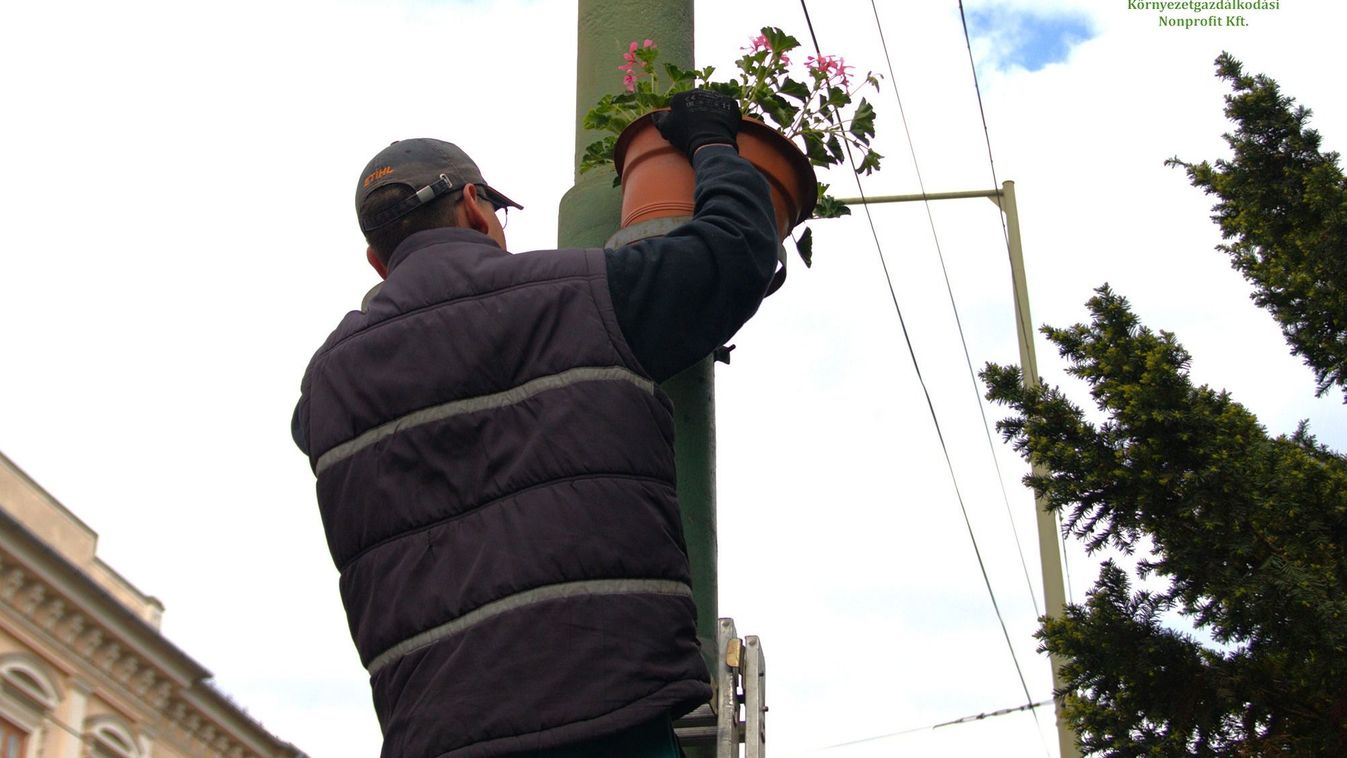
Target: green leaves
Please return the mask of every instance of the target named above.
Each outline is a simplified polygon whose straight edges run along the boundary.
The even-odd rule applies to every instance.
[[[857,173],[869,174],[873,171],[879,169],[879,164],[882,156],[873,150],[867,150],[866,154],[857,168]]]
[[[763,27],[760,31],[761,35],[766,38],[767,43],[772,51],[779,54],[783,54],[800,47],[799,41],[792,36],[785,33],[780,29],[775,27]]]
[[[780,127],[789,129],[800,109],[791,104],[780,95],[773,93],[760,99],[758,103],[776,123]]]
[[[853,116],[849,133],[861,143],[868,145],[871,138],[875,136],[875,112],[873,106],[863,97]]]
[[[617,136],[631,123],[649,111],[667,107],[672,94],[700,87],[737,99],[745,116],[768,123],[801,148],[813,165],[827,167],[845,164],[853,155],[861,157],[853,169],[859,174],[869,174],[879,169],[881,156],[869,146],[875,135],[875,108],[862,97],[853,110],[853,96],[866,87],[878,89],[879,77],[872,73],[854,77],[840,56],[810,56],[803,67],[790,61],[792,51],[800,49],[800,41],[776,27],[764,26],[735,63],[738,71],[734,78],[714,80],[715,67],[686,68],[673,64],[658,65],[659,47],[651,40],[634,40],[620,56],[624,63],[616,68],[614,87],[621,83],[622,92],[604,95],[582,119],[584,129],[608,133],[585,148],[580,167],[582,173],[610,162]],[[849,209],[822,193],[815,209],[815,217],[835,217],[851,213]],[[807,252],[813,238],[807,234],[801,236]],[[801,252],[808,264],[811,253]]]
[[[668,99],[666,95],[638,89],[634,96],[634,100],[638,110],[644,113],[660,108],[667,107]]]
[[[809,87],[802,83],[790,78],[784,78],[778,91],[782,94],[787,95],[800,101],[803,103],[808,101],[811,95],[811,91]]]
[[[700,72],[694,69],[684,69],[670,63],[664,65],[665,72],[668,76],[670,84],[669,94],[694,88],[696,80]]]
[[[703,85],[703,88],[742,101],[744,97],[743,89],[739,83],[735,82],[715,82]]]
[[[1212,695],[1226,683],[1219,671],[1217,656],[1163,623],[1162,616],[1169,606],[1162,598],[1144,591],[1134,591],[1126,573],[1111,561],[1105,562],[1084,606],[1070,606],[1062,619],[1046,621],[1038,636],[1044,648],[1061,652],[1067,657],[1062,673],[1068,688],[1065,704],[1066,715],[1077,731],[1084,753],[1104,755],[1230,755],[1212,748],[1221,743],[1225,712],[1212,706]],[[1119,660],[1119,650],[1133,650],[1134,655]],[[1207,745],[1206,749],[1191,750],[1193,743]]]
[[[845,88],[836,86],[830,86],[826,88],[827,97],[822,100],[825,109],[840,108],[849,104],[851,99],[849,94]]]
[[[617,137],[614,135],[603,138],[587,146],[580,162],[579,171],[585,173],[600,166],[611,164],[613,160],[613,151]]]
[[[1038,635],[1045,650],[1065,658],[1066,713],[1086,753],[1105,755],[1340,755],[1347,746],[1342,720],[1341,683],[1347,676],[1347,459],[1320,446],[1302,425],[1293,436],[1271,437],[1248,410],[1223,393],[1190,382],[1190,355],[1171,333],[1146,328],[1123,298],[1104,285],[1087,304],[1091,320],[1064,328],[1043,327],[1074,375],[1086,383],[1100,420],[1095,423],[1057,387],[1024,388],[1018,367],[989,364],[981,374],[990,398],[1014,411],[997,427],[1021,454],[1046,470],[1026,480],[1061,516],[1066,531],[1092,550],[1140,551],[1136,574],[1153,577],[1145,590],[1134,588],[1127,572],[1109,560],[1083,605],[1071,605],[1061,619],[1046,621]],[[1222,646],[1203,645],[1173,628],[1175,612]]]
[[[826,144],[829,155],[833,161],[841,163],[845,156],[845,150],[840,140],[836,134],[830,135]]]
[[[828,193],[829,184],[818,183],[818,195],[812,218],[835,218],[851,214],[851,208],[839,202]]]
[[[805,143],[805,151],[806,155],[814,165],[824,166],[831,165],[830,155],[820,133],[808,132],[802,135]]]
[[[1233,86],[1224,112],[1238,127],[1224,137],[1232,150],[1232,159],[1190,164],[1173,157],[1167,164],[1184,167],[1192,184],[1219,199],[1213,210],[1227,243],[1219,247],[1254,287],[1253,300],[1276,318],[1294,354],[1300,355],[1315,372],[1320,395],[1336,384],[1347,403],[1347,183],[1335,153],[1320,150],[1321,136],[1307,125],[1311,113],[1281,92],[1276,82],[1264,76],[1246,76],[1239,61],[1224,52],[1216,60],[1218,75]]]
[[[797,251],[807,268],[812,266],[812,244],[813,240],[812,233],[812,229],[806,227],[798,240],[796,240]]]

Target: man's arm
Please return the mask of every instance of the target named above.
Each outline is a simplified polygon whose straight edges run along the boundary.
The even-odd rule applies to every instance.
[[[296,445],[306,456],[309,455],[309,448],[307,430],[301,414],[305,401],[302,396],[301,399],[297,404],[292,416],[292,422],[291,426],[292,438]]]
[[[654,379],[661,382],[705,357],[731,337],[756,311],[775,271],[778,245],[774,213],[765,179],[729,145],[714,143],[694,147],[692,161],[696,174],[693,220],[662,237],[651,238],[606,252],[607,274],[618,323],[636,357]]]

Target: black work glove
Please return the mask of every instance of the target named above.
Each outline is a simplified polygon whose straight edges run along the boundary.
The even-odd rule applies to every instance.
[[[722,144],[737,148],[735,139],[741,120],[741,114],[738,103],[732,98],[706,90],[696,89],[672,95],[670,112],[658,112],[652,115],[653,122],[664,138],[691,158],[698,148],[714,144]]]

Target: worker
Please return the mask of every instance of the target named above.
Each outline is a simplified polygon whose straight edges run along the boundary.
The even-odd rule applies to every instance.
[[[658,385],[713,353],[756,312],[774,272],[778,242],[766,180],[736,152],[739,105],[731,98],[696,89],[676,96],[656,124],[669,143],[689,156],[696,173],[694,216],[669,234],[610,249],[577,249],[508,253],[499,212],[523,207],[485,182],[477,165],[456,145],[432,139],[400,140],[377,154],[361,174],[355,204],[369,262],[383,280],[325,341],[305,371],[291,432],[316,473],[318,502],[354,644],[369,675],[386,758],[522,755],[660,758],[680,756],[672,721],[710,699],[709,679],[697,637],[689,567],[675,490],[672,404]]]

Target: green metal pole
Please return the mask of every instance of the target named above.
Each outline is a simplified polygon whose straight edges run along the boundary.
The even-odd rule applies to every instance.
[[[559,206],[558,243],[564,247],[601,247],[618,228],[620,217],[620,192],[612,186],[612,170],[597,170],[581,175],[577,169],[585,147],[604,134],[582,128],[583,115],[602,95],[621,91],[622,83],[618,66],[631,40],[653,39],[660,48],[660,60],[686,68],[693,67],[693,0],[579,0],[578,9],[575,185],[563,198]],[[715,480],[714,380],[713,361],[708,358],[666,382],[663,388],[675,405],[675,447],[678,492],[692,573],[694,598],[698,611],[698,635],[709,666],[717,650],[717,557]]]
[[[605,133],[583,129],[583,115],[604,95],[622,92],[622,77],[618,68],[631,40],[652,39],[660,47],[660,61],[687,67],[693,66],[693,4],[691,0],[578,0],[575,160],[575,185],[560,202],[558,236],[562,246],[601,246],[618,227],[620,218],[620,192],[612,186],[612,170],[595,170],[581,175],[578,166],[585,147]]]

